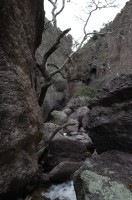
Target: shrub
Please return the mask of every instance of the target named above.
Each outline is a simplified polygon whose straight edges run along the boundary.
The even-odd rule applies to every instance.
[[[82,86],[84,87],[79,88],[75,95],[76,96],[87,96],[91,98],[94,98],[96,96],[97,90],[97,89],[90,87],[86,86]]]

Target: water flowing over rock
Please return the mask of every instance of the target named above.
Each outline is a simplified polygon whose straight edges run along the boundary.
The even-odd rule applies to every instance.
[[[49,198],[51,200],[56,200],[54,199],[58,200],[56,199],[61,200],[76,200],[76,195],[74,190],[73,183],[72,181],[70,181],[60,184],[51,186],[46,192],[42,192],[42,196],[45,197]]]
[[[40,110],[37,101],[34,85],[35,51],[39,44],[40,44],[43,27],[44,12],[43,11],[43,0],[25,0],[21,1],[17,0],[13,1],[7,0],[1,0],[0,3],[0,159],[0,200],[9,199],[21,192],[30,180],[37,170],[37,160],[35,154],[36,145],[39,141],[41,137],[41,119]]]
[[[83,121],[83,125],[85,129],[89,130],[89,134],[93,142],[98,153],[104,152],[104,151],[108,150],[112,150],[114,149],[132,153],[132,122],[131,124],[132,118],[132,74],[127,74],[129,75],[121,75],[120,77],[116,78],[115,78],[105,87],[97,94],[97,99],[92,102],[89,104],[90,112],[84,117]]]

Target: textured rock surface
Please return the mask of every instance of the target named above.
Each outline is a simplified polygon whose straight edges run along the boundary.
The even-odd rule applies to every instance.
[[[123,199],[131,200],[132,198],[131,188],[132,176],[131,167],[132,169],[132,155],[130,154],[125,153],[116,151],[110,151],[112,152],[107,152],[103,153],[99,156],[97,156],[92,159],[87,159],[84,164],[75,174],[74,180],[75,190],[77,195],[77,199],[80,200],[116,200],[125,200]]]
[[[85,107],[81,107],[75,110],[76,111],[72,113],[69,117],[71,119],[77,119],[79,123],[79,126],[82,127],[82,121],[84,114],[85,116],[87,112],[88,114],[89,110],[88,107],[84,106]]]
[[[89,134],[93,142],[98,153],[100,153],[107,150],[114,150],[112,149],[120,150],[132,153],[132,122],[131,124],[132,118],[132,74],[128,74],[130,75],[122,75],[119,77],[114,79],[105,87],[97,94],[97,99],[90,104],[89,107],[91,110],[83,120],[84,129],[85,128],[89,130]]]
[[[49,147],[49,161],[50,165],[54,167],[55,166],[59,164],[61,162],[66,161],[75,162],[79,162],[85,160],[87,156],[88,155],[86,146],[83,142],[72,139],[67,138],[63,137],[64,138],[60,137],[61,138],[57,138],[52,141]]]
[[[75,171],[78,170],[82,163],[83,162],[70,162],[64,161],[66,162],[62,162],[57,165],[49,174],[49,179],[50,177],[51,182],[58,182],[56,183],[63,182],[69,180]]]
[[[59,125],[61,125],[67,122],[67,115],[62,111],[53,110],[55,111],[51,112],[51,115],[53,122]]]
[[[132,31],[131,27],[132,9],[132,0],[130,0],[122,10],[116,17],[113,22],[108,23],[101,31],[102,33],[111,32],[111,34],[106,34],[98,36],[95,40],[93,36],[76,55],[75,53],[72,64],[68,69],[69,79],[71,81],[77,80],[81,80],[87,84],[88,82],[92,85],[97,85],[97,87],[102,87],[109,80],[117,76],[122,73],[128,73],[132,72],[132,67],[131,69],[132,61],[132,55],[131,57],[132,49]]]
[[[11,199],[12,195],[17,195],[25,186],[36,172],[37,168],[37,163],[35,155],[35,151],[36,145],[40,139],[41,135],[41,117],[34,88],[34,75],[35,59],[34,55],[36,49],[40,43],[43,27],[43,0],[25,0],[21,1],[17,0],[9,1],[11,0],[1,0],[0,3],[0,71],[0,199]]]

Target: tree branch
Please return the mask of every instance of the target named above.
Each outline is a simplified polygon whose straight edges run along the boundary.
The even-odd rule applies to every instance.
[[[56,19],[59,14],[64,10],[65,6],[65,0],[62,0],[62,5],[59,11],[57,13],[56,9],[57,11],[57,1],[59,0],[52,1],[54,0],[48,0],[52,5],[53,6],[52,10],[51,14],[52,12],[52,20],[55,27],[57,27],[57,20]]]
[[[47,143],[48,147],[49,145],[50,144],[52,140],[59,131],[64,128],[68,126],[76,125],[74,124],[76,123],[68,123],[70,122],[66,123],[61,126],[60,126],[57,128],[56,129],[52,134],[46,143]]]
[[[40,108],[43,104],[43,102],[46,95],[46,93],[48,89],[51,84],[51,82],[46,82],[48,83],[44,83],[44,84],[41,88],[41,90],[38,101]]]
[[[113,4],[117,1],[115,0],[105,0],[105,2],[104,2],[100,0],[91,0],[91,2],[89,2],[87,8],[85,9],[89,10],[88,13],[86,12],[88,16],[87,17],[85,21],[83,29],[84,35],[81,42],[80,43],[78,47],[79,50],[87,39],[89,34],[88,32],[87,34],[87,27],[90,19],[94,12],[96,12],[98,10],[105,9],[103,8],[117,7]]]
[[[47,63],[47,66],[52,66],[56,68],[58,71],[59,69],[60,68],[56,65],[52,63]],[[61,71],[57,73],[60,73],[63,78],[66,79],[66,78],[62,72]],[[51,74],[50,75],[51,77]]]
[[[52,72],[50,75],[46,67],[47,61],[49,57],[53,54],[60,45],[61,41],[61,40],[71,29],[69,28],[67,29],[62,32],[61,33],[58,37],[54,44],[52,45],[44,55],[43,57],[43,61],[41,65],[38,64],[36,65],[37,67],[40,71],[45,81],[44,85],[42,86],[38,101],[39,105],[42,106],[45,96],[49,86],[52,84],[51,81],[52,76],[55,74],[60,72],[62,70],[58,69],[57,68],[57,72],[52,75]]]
[[[50,75],[51,77],[58,73],[60,73],[60,72],[64,67],[65,69],[66,64],[71,60],[71,58],[75,52],[72,52],[64,62],[61,67],[54,71],[50,73]]]
[[[49,57],[50,56],[54,53],[59,46],[60,46],[61,40],[71,29],[72,28],[67,28],[69,29],[64,30],[58,37],[56,41],[44,55],[43,62],[43,66],[47,61],[47,60]]]

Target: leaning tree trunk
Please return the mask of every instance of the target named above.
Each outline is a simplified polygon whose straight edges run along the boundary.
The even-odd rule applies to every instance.
[[[41,121],[40,108],[39,108],[34,87],[34,78],[35,56],[35,51],[40,43],[43,29],[43,21],[44,17],[43,6],[43,0],[0,0],[0,199],[4,200],[7,199],[15,199],[15,196],[23,190],[37,170],[37,161],[35,155],[35,148],[41,137]]]

